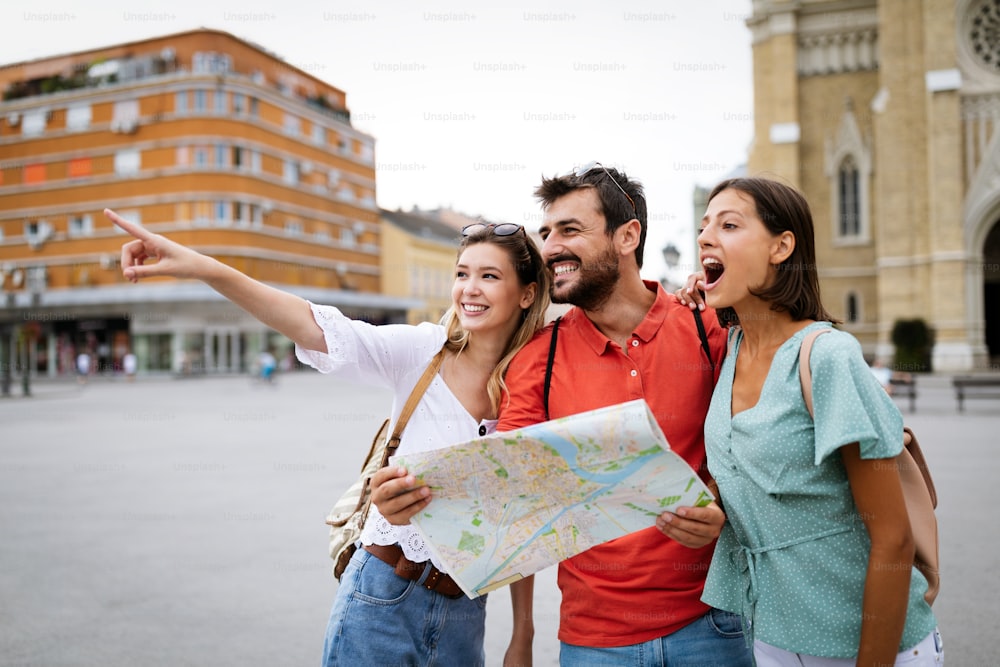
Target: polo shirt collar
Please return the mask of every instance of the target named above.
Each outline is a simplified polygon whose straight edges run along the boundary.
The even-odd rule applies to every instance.
[[[647,289],[656,293],[655,301],[646,315],[633,332],[635,336],[645,343],[653,339],[667,317],[668,309],[668,298],[667,294],[660,284],[655,281],[644,280]],[[579,308],[573,308],[573,316],[581,320],[580,332],[584,341],[592,350],[595,354],[600,355],[606,352],[611,342]]]

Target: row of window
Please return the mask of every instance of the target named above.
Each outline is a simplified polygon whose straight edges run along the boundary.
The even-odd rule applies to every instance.
[[[409,268],[409,279],[412,296],[420,298],[440,298],[450,293],[454,280],[454,270],[428,266],[412,265]]]
[[[177,91],[174,96],[174,111],[176,115],[212,113],[224,116],[259,117],[259,100],[255,97],[235,92],[201,89]],[[23,115],[15,112],[7,115],[7,125],[13,126],[20,124],[22,137],[37,137],[43,134],[53,114],[49,108],[39,108],[25,111]],[[110,126],[111,131],[127,134],[135,130],[141,117],[139,99],[114,101]],[[341,154],[347,155],[352,153],[351,141],[340,134],[315,121],[311,121],[309,135],[312,143],[321,146],[331,145]],[[93,121],[93,107],[88,101],[67,105],[65,127],[69,131],[78,132],[88,130]],[[304,137],[303,117],[285,111],[282,125],[283,131],[288,137]],[[374,160],[374,150],[370,141],[358,141],[356,155],[361,161],[370,162]]]
[[[192,202],[192,225],[198,227],[234,227],[248,229],[263,229],[265,208],[258,204],[228,200],[201,201]],[[34,246],[45,242],[55,233],[55,227],[49,220],[25,220],[23,227],[24,236],[29,245]],[[94,235],[94,220],[91,214],[74,214],[67,217],[66,235],[70,238],[88,237]],[[348,248],[359,247],[358,235],[359,229],[339,227],[337,240],[339,244]],[[291,237],[305,237],[306,233],[303,221],[295,218],[287,218],[283,225],[284,234]],[[314,240],[329,243],[334,241],[329,224],[320,224],[311,235]],[[142,224],[139,210],[128,210],[119,212],[125,218],[136,224]],[[4,229],[0,224],[0,241],[4,240]],[[119,228],[114,227],[115,231],[122,233]]]
[[[219,143],[215,144],[176,147],[175,165],[179,167],[192,167],[196,169],[234,170],[258,174],[264,173],[261,151],[230,144]],[[360,201],[362,206],[371,207],[375,205],[374,194],[365,188],[359,193],[351,184],[341,181],[341,172],[336,169],[329,169],[325,175],[309,161],[292,158],[283,158],[281,178],[286,184],[294,186],[305,183],[333,190],[339,200],[352,203]],[[103,170],[94,168],[94,157],[71,157],[65,164],[65,178],[76,179],[104,173],[112,173],[118,176],[133,176],[139,174],[142,168],[142,152],[136,148],[125,148],[114,152],[112,165],[106,165]],[[61,174],[55,167],[61,163],[39,164],[24,165],[19,183],[27,185],[37,185],[58,179]],[[7,174],[0,168],[0,184],[15,182],[17,167],[8,167]],[[50,178],[48,166],[53,166],[54,178]]]

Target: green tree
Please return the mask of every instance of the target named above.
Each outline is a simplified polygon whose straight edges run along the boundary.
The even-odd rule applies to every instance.
[[[894,370],[909,372],[926,372],[931,370],[931,352],[934,341],[934,332],[923,319],[895,320],[891,336],[895,349]]]

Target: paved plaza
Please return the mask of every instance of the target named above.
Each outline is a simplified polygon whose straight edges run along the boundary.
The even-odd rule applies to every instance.
[[[0,666],[229,665],[318,665],[327,615],[336,587],[327,555],[326,510],[356,475],[371,436],[388,409],[386,391],[345,385],[310,370],[280,376],[272,387],[243,377],[96,379],[83,386],[71,381],[36,382],[33,397],[0,398]],[[945,640],[947,665],[976,667],[1000,664],[1000,652],[994,634],[1000,605],[1000,544],[995,509],[1000,503],[1000,485],[992,477],[997,471],[1000,400],[970,400],[960,415],[946,376],[919,377],[916,414],[900,399],[906,420],[919,435],[937,481],[942,549],[942,593],[935,606]],[[544,667],[558,663],[558,592],[552,567],[537,577],[535,664]],[[511,626],[509,594],[504,589],[489,596],[486,664],[500,666]]]

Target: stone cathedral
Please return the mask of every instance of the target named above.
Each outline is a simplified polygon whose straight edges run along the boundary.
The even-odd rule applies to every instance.
[[[933,369],[944,372],[990,368],[1000,362],[1000,115],[1000,0],[755,0],[747,24],[753,36],[754,136],[747,162],[748,174],[777,177],[803,190],[815,214],[818,262],[825,304],[861,342],[868,356],[892,360],[891,331],[896,320],[922,319],[934,330]]]

